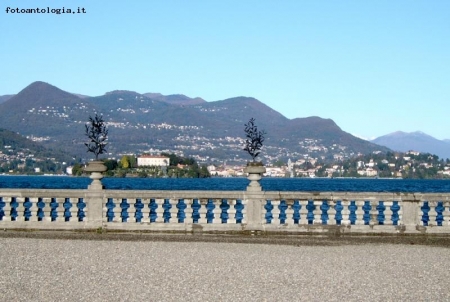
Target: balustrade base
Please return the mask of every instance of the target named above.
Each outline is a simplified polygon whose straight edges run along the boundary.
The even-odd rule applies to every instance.
[[[382,236],[389,235],[394,236],[421,235],[425,236],[432,235],[450,235],[450,226],[426,226],[411,225],[407,226],[377,225],[372,226],[366,225],[353,225],[349,226],[339,225],[318,225],[299,224],[292,225],[284,224],[280,225],[270,224],[213,224],[203,223],[199,224],[187,223],[142,223],[120,222],[104,222],[99,224],[98,222],[76,222],[54,221],[50,222],[42,221],[0,221],[0,229],[4,230],[25,231],[76,231],[109,232],[133,232],[164,233],[168,234],[173,233],[202,234],[214,233],[215,234],[238,234],[247,235],[255,233],[269,235],[280,235],[284,234],[297,235],[338,236]]]

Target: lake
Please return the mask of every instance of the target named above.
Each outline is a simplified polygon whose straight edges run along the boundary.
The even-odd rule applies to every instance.
[[[422,180],[400,179],[357,179],[289,178],[263,178],[260,183],[265,191],[308,191],[363,192],[367,191],[376,192],[412,192],[435,193],[450,193],[450,179],[446,180]],[[246,178],[212,178],[200,179],[182,178],[178,179],[166,178],[104,178],[102,181],[106,189],[141,190],[213,190],[240,191],[245,190],[249,182]],[[0,176],[0,188],[74,189],[85,189],[90,184],[91,179],[84,177],[56,176]]]

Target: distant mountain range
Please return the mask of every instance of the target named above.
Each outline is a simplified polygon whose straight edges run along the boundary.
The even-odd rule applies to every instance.
[[[385,151],[389,149],[364,140],[343,131],[330,119],[312,117],[289,119],[256,99],[249,97],[238,97],[212,102],[207,102],[200,98],[190,98],[182,94],[165,96],[158,93],[149,93],[141,94],[133,91],[115,90],[100,96],[92,97],[70,93],[44,82],[34,82],[14,96],[3,97],[4,101],[0,105],[0,127],[40,140],[44,140],[46,145],[55,148],[60,148],[71,154],[87,157],[85,146],[84,123],[97,112],[104,116],[110,130],[108,151],[110,157],[117,157],[123,154],[139,154],[145,152],[177,151],[186,156],[198,155],[198,159],[206,161],[249,161],[249,156],[243,151],[244,125],[251,117],[255,118],[259,129],[264,129],[267,133],[262,155],[264,162],[280,159],[307,157],[322,158],[330,161],[334,159],[347,157],[360,153],[369,153],[375,151]]]
[[[409,133],[398,131],[393,133],[379,137],[371,141],[372,142],[389,148],[396,151],[405,152],[413,150],[414,151],[424,152],[433,154],[437,155],[441,158],[445,159],[450,158],[450,140],[439,140],[431,136],[419,131]]]

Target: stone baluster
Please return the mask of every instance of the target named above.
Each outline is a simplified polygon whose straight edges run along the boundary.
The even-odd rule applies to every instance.
[[[442,224],[444,226],[450,226],[450,201],[446,200],[448,201],[443,201],[444,210],[443,215],[444,216],[443,218],[444,220]]]
[[[199,201],[201,206],[199,210],[200,217],[198,221],[199,224],[202,224],[207,223],[206,215],[207,211],[206,207],[208,200],[209,199],[200,198]]]
[[[133,222],[133,223],[137,222],[135,215],[136,215],[136,210],[135,206],[136,202],[136,198],[129,198],[128,197],[127,202],[129,206],[127,211],[128,213],[128,217],[127,222]]]
[[[322,212],[321,208],[320,208],[322,204],[322,200],[314,200],[313,202],[314,206],[314,210],[313,211],[314,215],[314,219],[313,224],[322,224]]]
[[[155,222],[160,223],[164,223],[164,216],[163,218],[164,212],[164,207],[163,209],[164,199],[162,198],[157,198],[155,200],[158,206],[156,210],[157,217]]]
[[[44,211],[44,219],[43,217],[42,221],[49,222],[51,221],[51,207],[50,209],[51,198],[47,197],[46,197],[42,199],[42,200],[44,204],[43,213]]]
[[[336,209],[335,211],[336,202],[332,200],[326,200],[327,203],[329,207],[327,213],[328,215],[328,219],[327,224],[330,225],[336,225]]]
[[[285,212],[286,216],[285,224],[290,225],[294,225],[294,222],[293,218],[294,210],[292,207],[294,202],[294,200],[290,199],[289,200],[285,200],[285,203],[287,207]]]
[[[341,213],[342,217],[341,224],[345,226],[351,225],[350,224],[350,220],[349,218],[350,212],[349,208],[350,202],[349,200],[339,199],[337,199],[337,201],[341,201],[342,210]]]
[[[355,225],[364,225],[364,221],[363,218],[364,212],[363,207],[365,203],[364,202],[364,201],[355,200],[355,203],[357,207],[357,210],[355,211],[356,217]]]
[[[228,215],[227,225],[228,224],[236,224],[236,220],[235,218],[236,214],[236,210],[234,206],[236,205],[236,200],[234,199],[227,199],[227,200],[229,207],[227,211]]]
[[[21,197],[17,197],[16,200],[16,201],[18,204],[17,209],[16,207],[17,212],[17,216],[16,221],[24,221],[24,211],[25,209],[24,204],[25,198]]]
[[[379,201],[374,199],[369,199],[369,204],[371,208],[369,212],[370,214],[370,218],[369,225],[373,226],[379,224],[378,218],[378,214],[377,207],[379,205]]]
[[[271,201],[273,208],[271,212],[272,212],[273,218],[271,224],[277,225],[277,226],[281,224],[280,219],[280,207],[279,209],[280,204],[280,200],[271,200]]]
[[[437,214],[436,207],[438,202],[436,201],[429,201],[430,210],[429,213],[429,223],[427,223],[431,226],[436,226],[436,222]]]
[[[78,199],[76,198],[70,198],[69,200],[71,204],[70,213],[71,214],[70,221],[73,222],[78,222],[78,210],[77,205]]]
[[[114,204],[113,212],[114,214],[113,222],[121,222],[122,220],[121,216],[121,212],[122,210],[120,206],[121,200],[120,198],[113,198],[112,200]]]
[[[192,217],[193,211],[192,207],[193,201],[193,199],[184,199],[184,203],[186,204],[186,207],[184,211],[185,213],[185,222],[188,223],[193,223],[193,219]]]
[[[149,223],[150,221],[150,216],[149,218],[150,210],[149,206],[150,202],[150,199],[148,198],[142,198],[141,201],[142,202],[144,206],[141,210],[142,214],[142,220],[140,220],[144,223]]]
[[[34,198],[30,198],[29,200],[32,204],[30,208],[31,214],[31,218],[30,216],[29,221],[34,222],[38,221],[37,214],[38,207],[37,206],[38,198],[36,197],[32,197]]]
[[[63,222],[64,220],[64,211],[63,204],[65,200],[66,199],[62,198],[58,197],[59,198],[55,198],[56,203],[57,205],[55,209],[54,208],[54,213],[56,210],[56,215],[57,215],[55,220],[53,221],[58,222]]]
[[[10,216],[11,211],[11,207],[10,202],[11,204],[11,198],[9,197],[3,197],[3,201],[5,204],[3,208],[4,214],[3,221],[11,221],[11,214]]]
[[[221,213],[222,211],[220,207],[221,205],[222,199],[221,199],[215,198],[217,199],[212,199],[214,206],[213,212],[214,216],[213,223],[216,224],[221,224]]]
[[[179,200],[180,199],[175,198],[171,198],[170,197],[169,202],[171,206],[170,210],[169,210],[171,218],[170,219],[170,223],[178,223],[178,219],[177,216],[179,209],[175,206],[178,204]]]
[[[308,200],[302,199],[304,200],[300,200],[299,198],[299,203],[301,207],[299,212],[300,216],[299,225],[304,225],[308,224],[307,216],[308,212],[307,207]]]

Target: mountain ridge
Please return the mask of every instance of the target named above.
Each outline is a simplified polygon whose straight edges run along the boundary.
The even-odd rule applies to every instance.
[[[439,140],[421,131],[407,132],[400,131],[396,131],[386,135],[378,137],[371,141],[377,144],[382,145],[396,151],[404,152],[411,151],[416,151],[429,153],[438,155],[442,159],[450,158],[450,141],[443,140]]]
[[[338,152],[343,156],[389,149],[360,139],[342,130],[333,120],[316,117],[289,119],[260,101],[251,97],[235,97],[217,101],[207,102],[200,98],[192,99],[183,95],[172,95],[175,101],[171,102],[160,94],[155,93],[147,95],[125,90],[115,90],[100,96],[82,98],[39,80],[29,85],[16,95],[0,105],[0,127],[16,131],[24,135],[43,136],[51,137],[47,144],[64,147],[68,151],[73,150],[77,153],[86,156],[83,143],[84,135],[84,124],[90,116],[97,112],[103,115],[110,129],[108,156],[118,156],[122,154],[165,151],[173,151],[182,152],[187,155],[197,155],[205,160],[219,161],[231,158],[237,161],[245,160],[243,149],[244,125],[251,117],[255,118],[259,128],[267,131],[265,146],[263,152],[266,162],[291,156],[299,158],[307,156],[327,159],[334,158]]]

